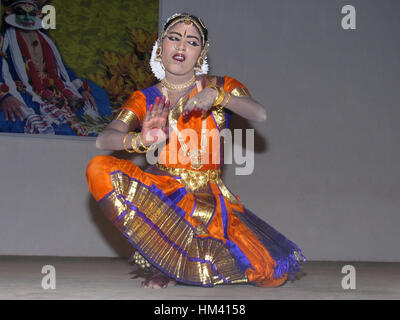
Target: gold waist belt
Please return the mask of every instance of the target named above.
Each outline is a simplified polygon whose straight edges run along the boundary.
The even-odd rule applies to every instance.
[[[167,167],[161,164],[157,163],[155,166],[160,169],[168,173],[173,176],[177,176],[182,178],[185,183],[190,189],[194,190],[206,184],[210,181],[217,181],[221,176],[221,170],[219,169],[212,170],[196,171],[183,168],[179,168]]]

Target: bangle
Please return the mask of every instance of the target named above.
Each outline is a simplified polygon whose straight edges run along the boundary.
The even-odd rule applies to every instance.
[[[145,145],[142,140],[141,134],[139,132],[138,136],[140,144],[141,144],[145,151],[143,152],[146,152],[151,149],[149,148],[153,146],[152,145],[148,146]]]
[[[210,87],[211,88],[216,90],[217,94],[217,95],[213,104],[213,106],[216,106],[221,104],[224,100],[225,96],[225,92],[222,88],[214,86]]]
[[[145,150],[145,151],[152,150],[156,148],[156,144],[154,143],[148,146],[144,144],[141,136],[141,133],[138,134],[139,141],[142,146]]]
[[[140,153],[140,152],[137,147],[136,144],[136,140],[137,134],[135,131],[132,136],[131,143],[132,148],[136,153]]]
[[[228,103],[231,98],[232,95],[228,92],[228,94],[227,92],[228,97],[226,101],[223,105],[219,105],[221,106],[217,109],[223,110],[222,109],[226,107]]]
[[[219,95],[216,99],[214,103],[214,106],[218,106],[219,105],[224,101],[225,97],[225,93],[224,89],[220,88],[219,89]]]
[[[136,151],[134,147],[133,149],[133,145],[131,143],[132,149],[130,150],[128,149],[126,145],[126,140],[128,136],[128,135],[132,133],[134,136],[134,132],[129,132],[124,136],[123,141],[123,146],[125,151],[129,153],[134,153]]]
[[[143,142],[142,137],[141,139],[141,135],[139,132],[138,137],[139,141],[143,148],[146,149],[147,152],[148,146],[146,146]]]
[[[140,133],[134,133],[134,136],[132,138],[132,143],[131,141],[132,146],[137,153],[146,153],[147,151],[148,150],[144,147],[143,146],[144,150],[141,150],[139,145],[139,147],[138,147],[136,142],[137,142],[139,136],[140,139]]]

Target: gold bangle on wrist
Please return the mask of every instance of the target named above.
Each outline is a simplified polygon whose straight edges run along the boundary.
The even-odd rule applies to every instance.
[[[146,153],[147,151],[147,150],[144,146],[144,150],[142,150],[141,151],[140,146],[137,145],[137,141],[139,137],[140,140],[140,133],[135,133],[134,137],[132,139],[132,145],[136,152],[139,153]],[[141,142],[142,146],[144,145]]]
[[[208,88],[211,88],[217,91],[217,95],[214,101],[213,106],[216,106],[221,104],[224,100],[225,96],[225,91],[221,88],[216,86],[212,86]]]
[[[220,105],[219,109],[222,109],[226,107],[228,103],[231,98],[232,95],[228,92],[227,95],[228,97],[226,101],[223,105]]]
[[[136,153],[140,153],[140,152],[137,147],[136,144],[137,133],[135,131],[132,136],[131,143],[132,148]]]
[[[138,134],[139,141],[142,146],[146,151],[155,149],[156,148],[156,144],[154,143],[148,146],[144,144],[142,138],[141,133]]]
[[[129,153],[134,153],[135,151],[135,147],[134,149],[132,144],[131,143],[132,148],[131,150],[127,148],[129,147],[126,146],[126,140],[128,136],[128,135],[133,134],[134,136],[134,132],[129,132],[124,136],[123,141],[123,146],[125,151]]]
[[[219,94],[216,98],[214,102],[213,106],[217,106],[221,104],[224,101],[225,97],[225,90],[222,88],[218,88],[219,92]]]
[[[145,150],[144,152],[148,152],[146,151],[151,150],[155,148],[155,144],[153,148],[153,144],[148,146],[144,144],[140,133],[138,134],[139,140],[139,141],[142,146]]]
[[[146,152],[148,148],[149,147],[144,144],[140,133],[139,132],[138,137],[139,141],[143,148],[146,149]]]

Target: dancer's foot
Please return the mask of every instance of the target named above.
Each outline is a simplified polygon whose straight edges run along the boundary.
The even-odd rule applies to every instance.
[[[177,282],[173,279],[158,271],[153,275],[149,278],[144,281],[143,281],[141,286],[144,288],[153,288],[158,289],[165,288],[169,286],[175,286]]]

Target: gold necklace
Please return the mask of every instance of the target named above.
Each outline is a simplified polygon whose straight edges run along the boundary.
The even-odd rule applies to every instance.
[[[178,140],[185,155],[190,158],[191,162],[191,168],[195,170],[199,170],[203,167],[203,163],[201,161],[202,155],[206,153],[207,141],[207,134],[206,123],[207,119],[206,115],[202,115],[202,124],[201,135],[200,150],[190,150],[189,146],[186,143],[184,138],[182,134],[177,127],[177,121],[169,121],[169,125],[170,125],[177,136]],[[168,92],[165,87],[162,90],[163,95],[168,99]],[[200,81],[197,81],[197,88],[199,93],[202,89]]]
[[[171,91],[180,91],[188,88],[194,84],[195,82],[195,75],[193,75],[193,77],[189,80],[186,82],[182,84],[174,84],[168,81],[165,77],[161,80],[161,84],[166,88]]]

